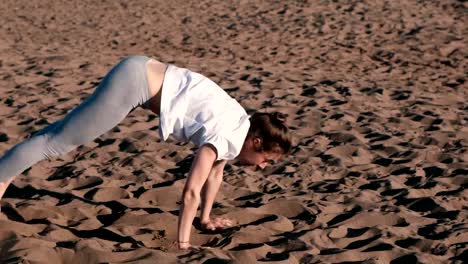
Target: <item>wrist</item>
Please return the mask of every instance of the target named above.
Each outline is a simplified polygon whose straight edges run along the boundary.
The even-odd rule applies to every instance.
[[[190,247],[190,243],[187,241],[178,241],[178,248],[181,249],[186,249]]]

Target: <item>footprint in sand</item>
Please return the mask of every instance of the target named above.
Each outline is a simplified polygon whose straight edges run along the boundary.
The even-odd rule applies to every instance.
[[[101,202],[112,201],[116,200],[129,198],[131,195],[128,191],[119,187],[101,187],[99,188],[95,188],[87,192],[84,196],[85,198],[96,201]]]

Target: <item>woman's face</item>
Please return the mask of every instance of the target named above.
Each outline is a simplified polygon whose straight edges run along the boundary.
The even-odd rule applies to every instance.
[[[241,165],[250,165],[250,166],[254,165],[259,167],[263,169],[269,164],[273,163],[280,159],[282,155],[280,153],[270,152],[262,152],[256,151],[255,146],[261,145],[261,139],[257,138],[247,138],[240,153],[237,158]]]

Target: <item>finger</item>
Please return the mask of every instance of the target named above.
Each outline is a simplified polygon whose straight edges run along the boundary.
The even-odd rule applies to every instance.
[[[223,224],[227,226],[232,226],[233,225],[233,221],[232,221],[229,219],[223,219]]]
[[[216,227],[221,229],[227,227],[228,225],[224,223],[220,223],[217,225],[218,226]]]
[[[227,223],[225,222],[232,222],[230,219],[225,218],[224,217],[223,222]]]
[[[218,228],[226,226],[225,225],[225,223],[224,222],[221,222],[217,223],[217,226]]]
[[[215,223],[220,223],[224,220],[221,218],[216,218],[212,221]]]
[[[216,230],[217,226],[218,225],[214,223],[210,223],[210,229],[212,230]]]

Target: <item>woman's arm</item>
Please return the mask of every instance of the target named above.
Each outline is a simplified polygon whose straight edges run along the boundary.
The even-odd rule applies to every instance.
[[[225,160],[221,160],[214,163],[214,164],[204,185],[202,189],[201,195],[201,215],[200,213],[201,224],[204,225],[208,224],[210,221],[210,213],[217,193],[221,184],[223,177],[223,173],[226,162]]]
[[[182,194],[182,202],[179,217],[178,232],[179,248],[184,249],[192,247],[189,242],[192,223],[197,211],[200,201],[200,193],[203,186],[206,181],[216,159],[217,155],[215,148],[210,145],[203,145],[199,150],[194,160]]]

